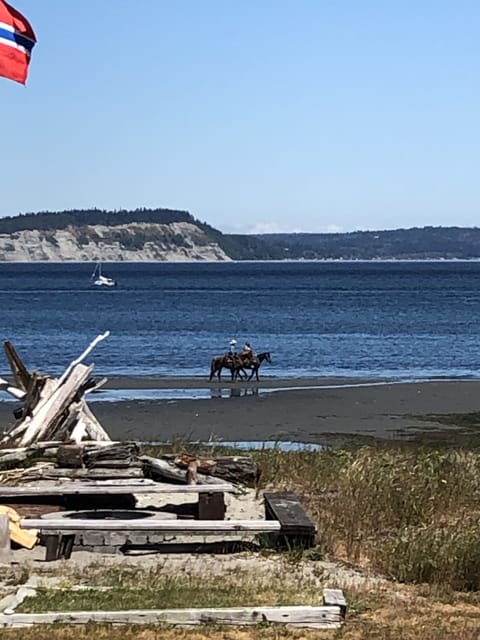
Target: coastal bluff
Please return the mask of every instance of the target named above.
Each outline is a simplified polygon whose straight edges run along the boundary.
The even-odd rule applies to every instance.
[[[100,225],[91,225],[79,227],[69,226],[64,229],[27,229],[16,231],[10,234],[0,234],[0,262],[66,262],[100,261],[111,262],[160,262],[230,261],[230,258],[214,239],[194,224],[187,222],[175,222],[164,224],[139,222],[112,226]]]

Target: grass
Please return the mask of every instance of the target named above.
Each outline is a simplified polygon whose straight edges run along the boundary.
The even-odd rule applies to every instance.
[[[260,452],[264,483],[291,489],[298,492],[317,524],[320,550],[328,555],[340,557],[348,562],[370,567],[400,582],[447,584],[456,589],[480,589],[480,554],[476,542],[480,537],[480,453],[473,451],[388,444],[382,446],[292,454]]]
[[[88,584],[91,588],[77,590],[69,589],[66,584],[63,589],[39,589],[36,596],[27,599],[17,608],[18,612],[36,613],[50,611],[152,609],[159,608],[252,606],[268,605],[322,604],[322,593],[316,580],[306,580],[302,577],[296,580],[285,580],[284,569],[263,578],[257,574],[238,570],[227,575],[217,576],[194,575],[183,572],[179,575],[167,575],[162,566],[140,571],[137,567],[105,568],[100,565],[89,569],[74,582]]]

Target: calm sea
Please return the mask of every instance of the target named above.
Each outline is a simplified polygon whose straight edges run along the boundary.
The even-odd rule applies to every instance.
[[[256,263],[160,264],[105,264],[104,273],[118,280],[119,286],[111,291],[90,286],[91,264],[0,264],[1,338],[11,340],[29,368],[57,375],[99,334],[110,329],[111,336],[96,347],[91,356],[97,375],[149,375],[208,376],[211,357],[227,351],[230,339],[249,340],[256,351],[271,351],[272,364],[262,364],[262,373],[271,377],[332,376],[365,376],[403,379],[445,376],[478,378],[480,359],[480,263],[443,262],[439,263]],[[7,361],[0,354],[0,375],[9,373]]]

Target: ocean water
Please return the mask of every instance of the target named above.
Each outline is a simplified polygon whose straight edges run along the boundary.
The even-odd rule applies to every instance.
[[[281,262],[253,263],[147,264],[117,263],[104,265],[104,273],[119,281],[116,289],[101,289],[90,286],[91,264],[0,264],[0,337],[11,341],[30,369],[57,375],[99,334],[109,330],[111,335],[96,347],[86,362],[95,362],[95,375],[168,376],[208,376],[211,357],[226,352],[231,338],[236,338],[240,346],[248,339],[257,352],[271,351],[272,364],[264,363],[259,374],[270,377],[347,376],[404,379],[420,379],[436,377],[479,377],[480,351],[480,262],[370,263]],[[10,373],[6,358],[0,355],[0,376]]]

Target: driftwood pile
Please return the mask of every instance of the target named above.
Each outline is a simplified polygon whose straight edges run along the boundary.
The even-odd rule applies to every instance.
[[[85,395],[103,384],[105,379],[97,383],[92,378],[93,364],[88,366],[81,363],[98,343],[109,335],[109,332],[98,336],[80,356],[72,362],[58,379],[43,375],[36,372],[30,374],[10,342],[4,342],[5,351],[16,385],[12,385],[0,377],[0,388],[24,403],[22,407],[14,412],[17,422],[10,430],[6,432],[0,442],[3,447],[27,447],[35,443],[56,440],[68,440],[79,443],[83,440],[110,441],[109,437],[87,405]]]
[[[17,422],[0,437],[0,484],[13,484],[45,481],[96,481],[101,480],[124,481],[148,478],[158,481],[194,484],[220,484],[226,481],[236,484],[254,484],[260,473],[255,462],[248,456],[226,456],[214,459],[201,458],[187,453],[157,457],[142,455],[136,442],[113,442],[87,405],[86,395],[102,386],[107,380],[95,381],[92,377],[93,365],[86,366],[83,361],[97,344],[108,336],[108,332],[98,336],[78,358],[71,363],[59,378],[29,372],[11,343],[4,342],[5,352],[13,375],[14,385],[0,377],[0,388],[23,404],[13,412]]]

